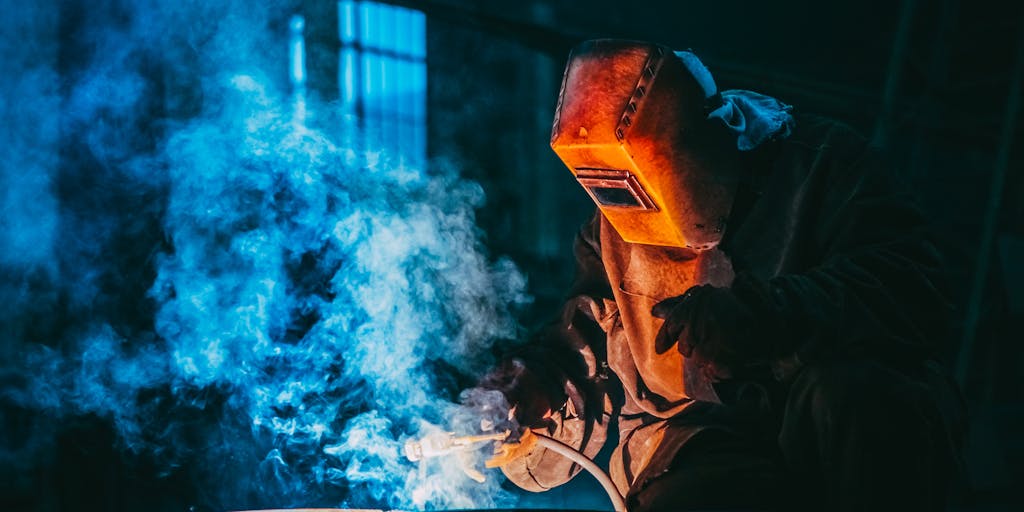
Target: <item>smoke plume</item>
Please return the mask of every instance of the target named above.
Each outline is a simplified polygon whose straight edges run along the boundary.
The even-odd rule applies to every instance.
[[[5,2],[0,56],[9,69],[0,74],[0,214],[0,299],[4,301],[0,401],[5,418],[31,418],[31,424],[0,437],[0,476],[15,478],[17,464],[45,457],[62,423],[88,415],[110,424],[124,453],[145,455],[169,475],[191,463],[210,508],[329,506],[430,509],[511,505],[512,497],[497,487],[496,477],[481,485],[468,479],[452,461],[406,462],[400,449],[407,438],[448,429],[472,430],[476,417],[456,403],[460,376],[479,375],[489,364],[486,354],[496,340],[517,338],[516,307],[526,302],[524,281],[511,262],[487,257],[473,214],[484,202],[482,190],[449,166],[412,167],[395,147],[362,143],[326,105],[310,97],[299,117],[285,79],[286,41],[282,31],[294,5],[229,0],[165,2],[141,0],[134,2]]]

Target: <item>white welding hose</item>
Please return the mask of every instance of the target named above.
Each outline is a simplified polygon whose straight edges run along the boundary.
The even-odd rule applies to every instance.
[[[537,438],[537,444],[542,447],[548,449],[565,457],[580,465],[584,469],[594,476],[604,489],[608,495],[613,505],[615,512],[626,512],[626,507],[624,499],[607,473],[592,460],[582,453],[571,447],[555,439],[534,432]]]

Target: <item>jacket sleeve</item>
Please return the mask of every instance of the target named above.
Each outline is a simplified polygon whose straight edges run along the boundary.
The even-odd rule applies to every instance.
[[[612,296],[600,255],[599,240],[600,213],[582,227],[575,241],[576,273],[560,315],[542,329],[514,356],[535,374],[549,380],[549,387],[564,390],[564,406],[553,414],[551,427],[537,432],[559,440],[577,449],[592,459],[602,449],[607,436],[608,421],[616,408],[618,383],[606,366],[606,337],[600,321],[611,306]],[[523,489],[539,492],[564,484],[580,471],[580,467],[560,455],[538,447],[526,456],[503,466],[502,470],[509,479]]]
[[[779,312],[783,326],[777,348],[779,353],[795,353],[798,361],[809,362],[837,357],[866,357],[895,363],[919,361],[933,355],[935,344],[946,336],[944,321],[948,318],[949,304],[944,293],[940,291],[941,260],[927,233],[925,219],[907,190],[899,185],[889,169],[872,149],[866,149],[852,164],[840,168],[822,181],[820,200],[800,221],[810,226],[815,262],[806,272],[778,275],[769,281],[773,305]]]

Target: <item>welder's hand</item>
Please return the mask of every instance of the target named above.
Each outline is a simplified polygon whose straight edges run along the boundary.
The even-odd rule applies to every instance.
[[[480,387],[501,391],[510,405],[515,421],[520,428],[550,428],[553,424],[552,413],[563,405],[567,398],[563,388],[551,379],[546,379],[532,371],[520,359],[508,359],[482,379]]]
[[[702,285],[691,288],[684,295],[667,299],[654,306],[652,315],[665,320],[655,339],[655,350],[662,354],[674,345],[684,357],[692,358],[701,366],[711,365],[722,370],[714,373],[728,374],[735,369],[766,361],[772,354],[773,338],[778,319],[771,311],[768,285],[749,276],[738,276],[732,287],[724,288]]]
[[[502,467],[529,455],[537,445],[538,439],[531,430],[525,429],[521,434],[517,441],[504,442],[496,447],[495,454],[492,458],[485,461],[485,467],[490,468]]]

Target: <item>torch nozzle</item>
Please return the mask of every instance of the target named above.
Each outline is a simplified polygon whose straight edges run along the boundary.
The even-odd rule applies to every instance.
[[[408,460],[415,462],[423,459],[444,456],[468,450],[476,444],[492,441],[504,441],[510,434],[509,430],[497,433],[484,435],[456,436],[452,432],[436,435],[430,435],[421,439],[407,441],[404,446],[404,453]]]

